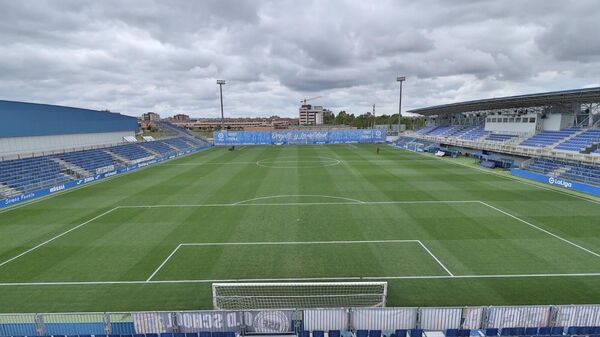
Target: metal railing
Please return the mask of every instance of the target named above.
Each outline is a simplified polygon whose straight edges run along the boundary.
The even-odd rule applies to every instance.
[[[501,328],[518,327],[549,327],[600,326],[600,305],[536,305],[530,306],[443,307],[369,308],[299,309],[220,311],[215,310],[199,311],[124,312],[102,313],[4,314],[0,315],[0,336],[90,335],[113,334],[183,333],[209,331],[233,331],[241,335],[276,333],[281,334],[294,333],[300,330],[376,330],[415,329],[432,330]]]

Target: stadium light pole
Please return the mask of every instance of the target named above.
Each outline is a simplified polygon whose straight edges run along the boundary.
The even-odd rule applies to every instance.
[[[223,103],[222,86],[227,83],[226,82],[225,80],[217,80],[217,84],[219,85],[220,89],[220,97],[221,115],[221,130],[225,129],[224,128],[224,116],[223,107]]]
[[[399,90],[399,104],[398,111],[399,115],[398,128],[398,135],[400,135],[401,117],[401,110],[402,92],[402,85],[406,78],[405,76],[398,76],[396,81],[400,83]]]

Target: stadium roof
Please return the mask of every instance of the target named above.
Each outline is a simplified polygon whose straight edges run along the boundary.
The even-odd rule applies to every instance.
[[[589,103],[600,102],[600,87],[589,88],[550,92],[494,98],[454,103],[409,110],[410,113],[415,113],[427,116],[432,115],[446,114],[499,109],[524,108],[528,107],[554,105],[574,102],[585,103]]]

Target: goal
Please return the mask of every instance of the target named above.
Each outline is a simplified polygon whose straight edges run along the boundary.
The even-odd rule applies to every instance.
[[[356,307],[385,307],[387,292],[387,282],[302,282],[300,283],[212,283],[214,309],[225,310],[256,309],[284,309],[307,308]]]

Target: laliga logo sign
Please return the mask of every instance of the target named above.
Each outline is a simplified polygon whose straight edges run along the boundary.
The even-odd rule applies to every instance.
[[[561,179],[557,179],[553,177],[549,177],[548,182],[549,184],[553,185],[557,185],[562,186],[566,188],[570,188],[572,187],[572,183],[565,181]]]
[[[223,140],[225,136],[223,132],[219,132],[221,133],[218,133],[218,138],[221,140]]]

